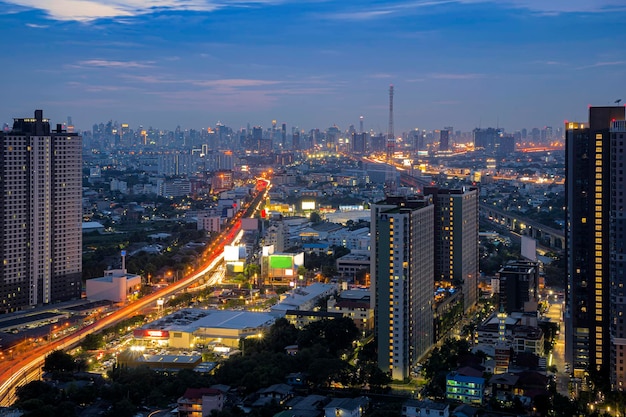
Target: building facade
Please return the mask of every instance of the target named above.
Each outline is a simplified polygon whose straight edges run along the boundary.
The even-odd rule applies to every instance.
[[[3,232],[0,236],[0,256],[3,261],[0,265],[0,312],[9,312],[32,306],[77,298],[81,296],[82,246],[82,145],[80,136],[63,130],[60,124],[52,131],[48,119],[44,119],[42,110],[36,110],[33,118],[14,119],[13,129],[7,133],[0,133],[0,217]]]
[[[433,243],[434,235],[434,206],[431,197],[417,196],[413,197],[390,197],[373,205],[371,227],[372,243],[371,286],[373,303],[375,310],[375,326],[378,343],[378,363],[380,368],[391,375],[393,379],[403,380],[409,376],[410,367],[426,353],[433,343],[434,253]]]
[[[624,120],[625,112],[624,107],[589,107],[589,123],[566,123],[566,228],[565,233],[567,265],[567,286],[565,315],[566,325],[566,362],[570,363],[576,377],[582,377],[586,371],[601,371],[609,374],[611,347],[610,322],[611,301],[617,306],[622,298],[615,294],[612,299],[610,293],[612,279],[609,274],[609,250],[611,246],[609,237],[611,190],[611,151],[610,132],[612,120]],[[619,323],[623,318],[613,317]],[[615,329],[624,328],[620,323]]]
[[[537,302],[539,283],[539,265],[537,262],[523,261],[512,261],[504,265],[499,271],[499,301],[500,305],[505,312],[509,314],[514,311],[524,311],[524,304],[527,302]]]
[[[451,281],[455,286],[459,285],[463,293],[464,310],[467,311],[476,305],[478,290],[479,258],[478,215],[478,189],[474,187],[457,189],[440,189],[436,187],[425,187],[424,194],[433,196],[435,208],[435,281]]]
[[[624,390],[626,383],[626,367],[624,363],[626,351],[626,330],[623,319],[626,315],[626,300],[625,296],[626,276],[626,215],[624,202],[626,189],[626,178],[624,174],[624,164],[626,160],[626,146],[624,145],[626,137],[626,121],[616,121],[612,124],[610,145],[611,159],[611,174],[610,225],[609,236],[610,241],[609,252],[609,269],[611,280],[611,326],[610,331],[612,343],[611,350],[611,368],[612,372],[611,379],[614,389]]]

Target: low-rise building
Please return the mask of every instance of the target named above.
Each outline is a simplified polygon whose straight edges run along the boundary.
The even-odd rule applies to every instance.
[[[343,279],[349,279],[355,281],[357,274],[363,271],[370,271],[370,256],[369,252],[352,252],[336,259],[336,267],[338,276]]]
[[[336,297],[331,296],[327,303],[327,311],[341,314],[345,317],[351,318],[357,327],[362,333],[373,330],[374,316],[374,311],[371,307],[370,302],[370,294],[369,290],[348,290],[342,292]]]
[[[229,347],[238,347],[240,339],[250,337],[255,337],[260,334],[274,322],[275,316],[265,313],[244,311],[222,310],[184,309],[138,328],[134,330],[134,338],[145,345],[158,345],[188,349],[198,344],[207,344],[214,342]]]
[[[271,312],[277,315],[284,316],[288,310],[296,310],[307,311],[314,310],[315,305],[319,300],[334,294],[338,288],[336,284],[331,284],[315,283],[305,287],[299,287],[281,296],[281,301],[277,304],[271,307]]]
[[[224,404],[224,395],[220,390],[209,388],[187,388],[184,394],[177,400],[179,417],[206,417],[211,415],[212,411],[222,411]]]
[[[446,398],[450,400],[454,400],[469,404],[482,404],[484,395],[485,381],[483,377],[467,376],[458,372],[452,371],[446,377]]]
[[[124,302],[134,293],[139,291],[141,286],[141,275],[129,274],[125,268],[105,271],[103,277],[88,279],[86,282],[86,295],[89,300],[94,301],[106,300],[116,302]]]
[[[369,405],[369,399],[365,397],[359,397],[357,398],[336,398],[332,400],[324,408],[325,417],[361,417]]]
[[[449,417],[450,415],[449,404],[430,401],[421,401],[419,400],[411,399],[404,402],[402,408],[402,417]]]

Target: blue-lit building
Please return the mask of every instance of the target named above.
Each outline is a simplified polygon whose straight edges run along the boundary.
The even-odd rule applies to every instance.
[[[446,377],[446,399],[458,401],[468,404],[482,404],[484,396],[485,384],[485,379],[481,377],[468,376],[452,371]]]

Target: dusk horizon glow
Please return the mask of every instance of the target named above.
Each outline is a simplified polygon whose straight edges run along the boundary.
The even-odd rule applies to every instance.
[[[29,117],[38,108],[54,123],[64,123],[69,115],[78,129],[90,131],[92,124],[110,121],[160,129],[196,129],[213,127],[218,121],[236,130],[249,124],[270,127],[272,120],[302,129],[358,126],[362,114],[366,130],[386,132],[388,122],[388,87],[394,85],[394,118],[396,134],[416,128],[430,130],[453,126],[454,130],[469,131],[477,127],[501,127],[510,132],[524,128],[561,127],[564,120],[587,120],[586,105],[612,105],[622,97],[626,68],[625,36],[620,29],[626,13],[623,1],[458,0],[368,1],[359,2],[268,0],[246,1],[174,0],[111,2],[100,0],[15,0],[0,2],[4,11],[0,16],[5,60],[1,72],[6,99],[0,106],[0,123],[11,123],[13,117]]]

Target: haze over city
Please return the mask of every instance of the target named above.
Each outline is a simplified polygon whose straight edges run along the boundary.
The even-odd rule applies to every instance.
[[[395,132],[413,129],[437,129],[447,125],[466,132],[476,127],[499,126],[511,131],[525,127],[558,126],[565,120],[585,120],[587,105],[609,105],[621,98],[626,65],[622,25],[626,12],[622,1],[392,1],[388,2],[290,1],[185,1],[133,2],[16,0],[1,2],[0,31],[5,59],[0,73],[5,100],[0,105],[1,122],[31,114],[34,108],[46,108],[46,115],[57,122],[71,116],[78,129],[90,129],[93,123],[110,119],[131,124],[164,128],[213,126],[218,120],[234,129],[249,124],[268,126],[273,119],[306,129],[336,124],[343,130],[364,116],[366,130],[385,131],[388,122],[387,91],[389,84],[395,85]]]

